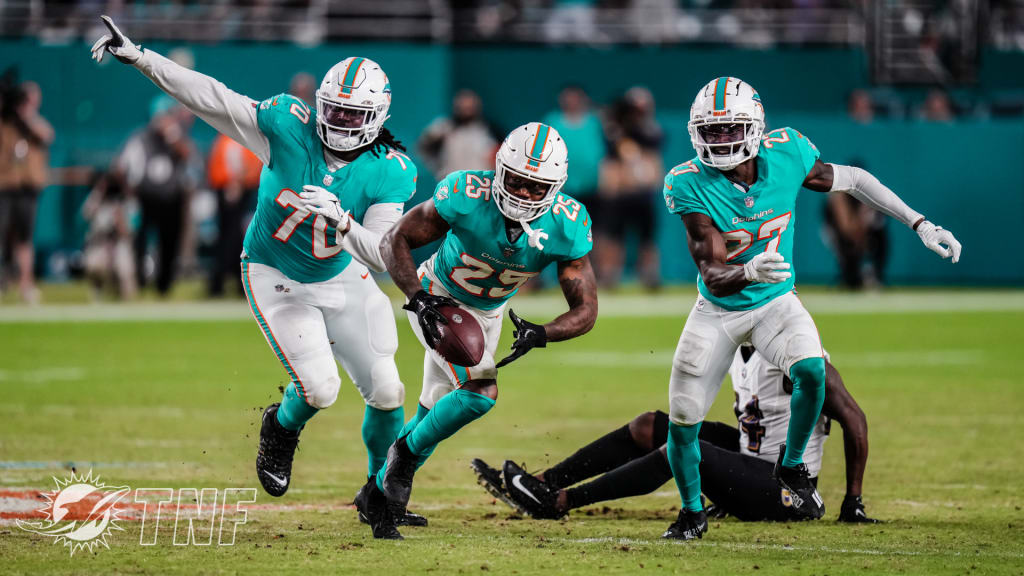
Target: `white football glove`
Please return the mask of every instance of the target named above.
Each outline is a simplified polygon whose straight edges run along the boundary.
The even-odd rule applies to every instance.
[[[947,258],[952,257],[952,263],[957,263],[961,253],[961,244],[955,238],[951,232],[935,225],[929,221],[925,220],[919,224],[916,231],[925,246],[943,258]]]
[[[791,267],[789,263],[785,262],[783,256],[776,252],[764,252],[757,255],[743,265],[744,275],[747,280],[753,283],[780,283],[789,279],[793,275],[787,270]]]
[[[338,197],[322,187],[311,185],[303,185],[303,191],[299,195],[300,201],[297,208],[326,217],[329,224],[335,228],[341,234],[347,233],[351,220],[349,212],[342,209]]]
[[[135,64],[142,56],[141,46],[133,44],[116,26],[108,16],[104,15],[100,17],[111,33],[102,36],[91,48],[92,58],[98,62],[102,61],[104,53],[108,52],[124,64]]]

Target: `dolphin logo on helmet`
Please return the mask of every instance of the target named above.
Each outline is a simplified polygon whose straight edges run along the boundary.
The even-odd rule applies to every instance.
[[[376,139],[385,122],[389,117],[388,112],[391,102],[391,87],[387,76],[377,63],[367,58],[359,57],[349,57],[336,64],[328,71],[315,95],[317,110],[317,132],[325,147],[338,152],[350,151],[368,144]]]
[[[688,129],[692,144],[700,160],[704,165],[726,171],[731,170],[746,160],[756,157],[764,130],[764,111],[759,94],[750,85],[735,77],[720,77],[707,83],[698,93],[691,107]]]

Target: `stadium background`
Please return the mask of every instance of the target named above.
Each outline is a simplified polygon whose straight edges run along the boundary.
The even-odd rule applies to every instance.
[[[135,40],[164,54],[187,45],[198,70],[257,100],[285,91],[292,74],[305,70],[318,79],[331,64],[353,53],[378,60],[392,79],[395,96],[389,127],[410,147],[430,121],[447,113],[454,91],[468,87],[481,95],[487,119],[503,131],[555,109],[558,90],[569,83],[583,85],[597,105],[606,104],[633,85],[651,89],[665,134],[664,161],[668,168],[694,155],[684,126],[695,89],[722,73],[739,77],[754,85],[764,98],[769,129],[791,125],[814,140],[826,161],[862,164],[935,222],[945,223],[968,248],[963,261],[956,266],[918,257],[918,239],[890,222],[889,284],[1017,285],[1024,281],[1024,251],[1013,249],[1024,220],[1024,120],[1019,102],[1024,101],[1024,52],[1014,45],[981,40],[962,82],[946,83],[958,116],[951,122],[922,122],[913,114],[933,83],[919,81],[878,83],[877,41],[871,32],[877,9],[839,10],[846,2],[814,3],[832,19],[847,18],[841,34],[807,25],[813,38],[795,42],[782,35],[754,48],[743,44],[745,29],[730,43],[708,41],[639,45],[628,35],[624,43],[547,45],[534,36],[485,39],[459,32],[474,3],[450,16],[448,32],[425,38],[406,32],[387,42],[371,37],[358,42],[339,42],[327,32],[312,46],[283,41],[247,41],[242,33],[211,46],[188,41],[187,26],[177,27],[155,18],[171,18],[157,6],[136,13],[124,25]],[[24,79],[38,82],[44,92],[42,114],[53,123],[58,137],[51,150],[51,166],[106,166],[128,134],[145,123],[157,89],[132,70],[109,62],[99,68],[89,63],[86,39],[73,35],[0,39],[0,68],[17,65]],[[86,225],[77,214],[88,190],[51,185],[41,197],[36,235],[37,268],[43,276],[63,276],[62,262],[82,246]],[[821,239],[823,195],[801,195],[794,262],[802,283],[831,284],[837,279],[835,259]],[[696,271],[682,244],[682,225],[658,209],[662,275],[667,282],[692,282]],[[847,97],[857,89],[867,89],[896,112],[862,125],[846,116]],[[433,176],[421,163],[416,204],[432,193]],[[215,133],[200,120],[191,132],[205,153]],[[401,9],[391,19],[375,20],[379,35],[402,29]],[[67,25],[73,30],[95,30],[81,6]],[[437,14],[416,12],[425,22],[436,27]],[[385,2],[375,12],[405,6],[409,3]],[[978,9],[993,18],[1015,13]],[[179,40],[151,40],[147,34],[159,37],[183,35]],[[904,16],[915,4],[898,2]],[[999,104],[1008,102],[1009,112],[1000,114]],[[946,3],[931,4],[940,14]],[[6,19],[8,32],[17,19]]]
[[[454,91],[467,86],[481,93],[487,117],[504,130],[554,109],[559,88],[579,82],[601,106],[637,83],[652,89],[667,136],[666,167],[693,157],[684,127],[688,106],[699,85],[724,73],[739,76],[761,91],[771,127],[791,125],[808,135],[832,162],[859,160],[916,208],[957,234],[967,251],[955,267],[924,249],[914,234],[890,221],[890,284],[943,284],[859,295],[806,286],[836,282],[836,262],[820,237],[824,195],[801,194],[796,254],[802,295],[838,368],[869,420],[871,449],[864,494],[868,513],[887,522],[876,526],[847,526],[833,522],[844,494],[844,437],[834,426],[821,476],[827,519],[799,525],[715,521],[705,540],[684,546],[658,540],[678,508],[678,493],[670,483],[652,495],[588,508],[559,521],[521,521],[477,487],[466,462],[472,457],[524,460],[532,471],[549,465],[642,411],[666,407],[666,374],[693,292],[694,271],[679,222],[658,209],[664,278],[681,284],[653,296],[630,288],[602,295],[598,326],[580,339],[547,347],[503,369],[501,400],[488,417],[445,443],[418,475],[413,509],[429,516],[431,525],[398,545],[373,541],[349,505],[366,471],[358,425],[364,406],[346,377],[337,402],[304,430],[293,487],[282,500],[261,492],[235,547],[172,546],[169,528],[155,547],[140,547],[138,521],[111,539],[110,550],[76,554],[11,524],[30,515],[53,480],[91,469],[111,485],[189,487],[252,486],[256,428],[262,407],[278,400],[287,378],[242,301],[152,302],[65,305],[58,299],[64,261],[81,248],[86,226],[78,216],[85,186],[50,186],[40,198],[36,266],[45,281],[42,306],[0,305],[0,552],[6,573],[367,573],[509,573],[862,574],[1020,574],[1024,569],[1024,463],[1013,440],[1024,434],[1024,393],[1017,363],[1024,317],[1024,257],[1015,244],[1024,219],[1024,2],[1014,1],[672,0],[421,2],[417,0],[246,2],[47,2],[14,0],[0,3],[0,70],[12,65],[43,87],[43,113],[57,129],[51,165],[105,167],[130,133],[146,123],[156,87],[112,58],[99,67],[88,59],[88,47],[101,32],[95,15],[109,9],[130,38],[160,52],[187,46],[197,69],[256,99],[284,92],[292,75],[303,70],[317,76],[352,52],[378,59],[392,79],[396,98],[389,123],[399,138],[412,145],[428,122],[448,112]],[[952,26],[965,37],[960,62],[937,79],[885,49],[897,42],[958,10],[975,15]],[[406,416],[416,410],[423,352],[400,315],[398,365],[407,389]],[[550,39],[547,24],[580,6],[597,14],[596,35]],[[512,302],[525,318],[545,320],[564,310],[563,298],[554,288]],[[918,120],[916,111],[935,87],[950,93],[958,113],[949,123]],[[847,98],[854,89],[868,89],[883,108],[867,126],[848,119]],[[647,9],[668,5],[677,27],[652,39]],[[725,384],[708,418],[730,421],[733,393]],[[421,163],[417,203],[432,192],[431,172]],[[480,27],[478,16],[508,9],[519,16]],[[206,153],[214,132],[197,121],[192,134]],[[898,29],[879,34],[881,22],[895,22]],[[507,325],[500,348],[512,340]]]

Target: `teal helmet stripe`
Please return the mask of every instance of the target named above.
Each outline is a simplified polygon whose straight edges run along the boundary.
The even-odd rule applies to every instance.
[[[715,110],[725,110],[726,90],[729,78],[727,77],[721,77],[716,80],[715,97]]]
[[[539,160],[541,157],[550,133],[550,127],[545,124],[539,124],[537,132],[529,155],[530,159],[528,165],[535,167],[539,167]]]
[[[361,57],[356,57],[348,66],[342,82],[341,94],[351,94],[353,88],[355,83],[357,73],[366,59]]]

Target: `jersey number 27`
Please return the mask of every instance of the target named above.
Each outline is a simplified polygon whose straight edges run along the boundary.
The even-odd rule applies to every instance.
[[[755,241],[770,239],[764,252],[777,252],[782,235],[787,228],[791,218],[791,212],[788,212],[765,222],[759,227],[756,238],[752,232],[742,229],[725,232],[723,236],[729,249],[726,259],[728,261],[735,259],[747,250]]]

